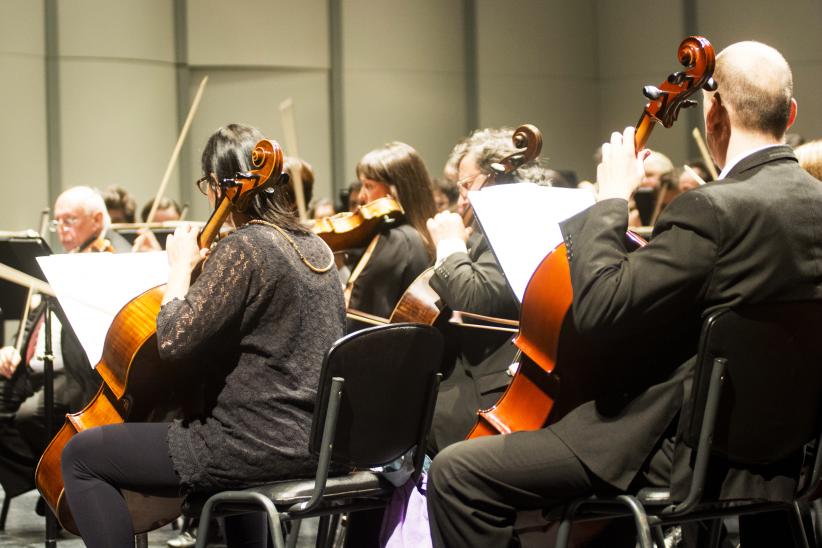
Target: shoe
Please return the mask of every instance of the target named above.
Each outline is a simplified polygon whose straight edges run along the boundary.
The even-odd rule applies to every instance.
[[[193,547],[196,543],[196,538],[190,533],[186,531],[182,533],[176,537],[171,539],[167,541],[167,546],[174,548]]]

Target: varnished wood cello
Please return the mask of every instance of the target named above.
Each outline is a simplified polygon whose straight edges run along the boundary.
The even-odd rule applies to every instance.
[[[64,486],[61,471],[62,450],[74,434],[98,426],[134,421],[148,422],[167,419],[179,406],[168,367],[164,367],[159,357],[156,336],[156,321],[166,286],[158,286],[143,293],[128,303],[115,317],[108,331],[101,360],[95,367],[104,381],[98,393],[86,407],[77,413],[67,415],[66,422],[46,449],[38,465],[35,476],[38,489],[64,528],[74,533],[78,531],[64,495]],[[252,152],[250,172],[237,174],[233,180],[223,181],[223,191],[219,203],[198,237],[198,245],[203,249],[209,248],[233,207],[242,210],[255,193],[274,183],[283,171],[283,151],[276,142],[265,140],[258,143]],[[147,532],[173,520],[180,513],[180,498],[174,494],[147,494],[122,490],[131,514],[135,533]]]
[[[567,320],[573,297],[566,246],[562,243],[542,261],[530,280],[523,298],[519,332],[513,341],[523,355],[516,375],[498,403],[490,409],[480,412],[474,429],[469,433],[468,438],[538,429],[558,419],[582,400],[572,401],[585,391],[576,386],[570,391],[563,387],[562,370],[574,369],[574,330]],[[704,37],[692,36],[681,42],[678,51],[678,59],[685,69],[671,74],[659,87],[646,86],[643,91],[649,101],[636,127],[635,144],[637,151],[644,146],[656,123],[670,128],[677,118],[681,108],[696,105],[689,97],[701,89],[715,90],[716,86],[711,77],[714,69],[715,57],[712,45]],[[635,247],[642,244],[629,233]],[[562,397],[562,405],[556,405],[557,397]]]

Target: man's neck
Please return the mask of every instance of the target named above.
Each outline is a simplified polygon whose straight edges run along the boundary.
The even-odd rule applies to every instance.
[[[782,140],[770,135],[763,134],[734,129],[731,134],[727,150],[725,156],[725,165],[728,161],[745,156],[748,152],[768,146],[782,144]]]

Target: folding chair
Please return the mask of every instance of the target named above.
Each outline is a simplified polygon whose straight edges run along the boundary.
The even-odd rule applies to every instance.
[[[203,504],[204,494],[189,495],[183,505],[184,514],[193,516],[202,503],[196,546],[206,547],[209,523],[212,517],[263,510],[267,512],[270,535],[275,547],[284,547],[283,522],[292,522],[287,537],[288,546],[295,546],[301,518],[321,516],[316,545],[331,544],[340,514],[385,507],[395,487],[369,468],[386,465],[413,450],[413,478],[418,478],[422,468],[426,438],[431,424],[439,383],[443,342],[441,334],[432,327],[420,324],[391,324],[358,331],[337,341],[327,354],[323,364],[309,447],[311,453],[320,456],[315,479],[284,481],[243,489],[212,494]],[[355,469],[350,473],[337,477],[328,477],[332,464]]]
[[[559,529],[557,547],[566,548],[573,521],[632,515],[637,528],[637,542],[643,548],[663,545],[662,525],[709,520],[712,524],[709,546],[719,546],[720,518],[776,510],[789,512],[793,541],[800,546],[808,546],[797,502],[818,490],[822,465],[820,418],[822,393],[822,301],[759,304],[722,309],[710,315],[703,324],[692,391],[693,410],[685,442],[696,451],[691,482],[686,496],[679,500],[672,499],[670,489],[649,488],[614,498],[588,498],[575,501],[566,507]],[[759,470],[798,458],[804,450],[806,463],[803,486],[798,487],[792,502],[755,499],[720,500],[704,494],[718,492],[718,485],[709,483],[709,472],[717,466],[755,467]]]

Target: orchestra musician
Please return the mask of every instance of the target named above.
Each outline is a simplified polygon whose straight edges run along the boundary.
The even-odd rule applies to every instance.
[[[169,279],[157,321],[157,340],[160,357],[170,367],[189,369],[193,378],[202,379],[203,413],[170,423],[121,423],[92,428],[74,436],[63,451],[62,466],[66,497],[84,541],[89,547],[126,546],[133,542],[132,521],[118,486],[154,491],[207,490],[236,487],[280,479],[309,476],[316,469],[316,458],[308,455],[308,438],[322,361],[326,351],[344,332],[343,296],[328,247],[299,222],[293,192],[282,176],[270,188],[256,193],[245,211],[232,210],[235,231],[217,242],[209,252],[198,248],[196,232],[184,224],[168,239]],[[202,155],[203,177],[197,182],[213,206],[224,191],[220,183],[249,170],[252,149],[262,136],[257,129],[229,124],[210,136]],[[228,546],[265,546],[265,516],[253,514],[226,520]],[[192,282],[191,273],[206,254],[201,274]]]
[[[612,135],[598,169],[599,196],[596,205],[561,224],[569,256],[575,327],[601,349],[617,348],[623,355],[602,364],[600,396],[575,408],[553,425],[537,431],[474,439],[449,446],[434,459],[429,475],[428,500],[434,546],[515,546],[513,525],[517,511],[561,504],[577,497],[649,485],[670,485],[671,478],[687,480],[689,452],[676,435],[684,398],[689,394],[699,330],[704,314],[720,307],[762,300],[822,299],[817,263],[822,247],[817,228],[822,222],[822,185],[800,168],[791,149],[782,140],[797,115],[790,67],[778,51],[758,42],[742,42],[731,45],[717,56],[714,74],[719,89],[704,92],[703,114],[710,153],[722,169],[721,180],[678,196],[659,217],[650,243],[638,252],[628,253],[624,241],[630,196],[643,180],[642,154],[635,151],[633,127]],[[722,496],[792,498],[800,463],[794,458],[778,471],[730,470],[723,484]],[[787,546],[791,543],[771,536],[779,530],[771,527],[749,536],[751,522],[741,521],[742,547]],[[674,481],[673,494],[681,493],[682,482]],[[627,342],[641,337],[641,345]]]
[[[457,166],[459,195],[457,205],[460,214],[444,211],[428,220],[427,225],[437,251],[434,273],[429,282],[444,304],[453,310],[516,320],[519,314],[517,302],[485,237],[475,221],[467,228],[463,221],[470,206],[467,197],[468,191],[486,187],[491,177],[491,165],[516,152],[512,140],[513,130],[509,128],[491,129],[476,130],[453,148],[447,163]],[[507,369],[514,359],[515,350],[508,333],[462,327],[449,327],[447,333],[450,345],[455,351],[455,359],[449,364],[440,387],[428,448],[435,452],[451,444],[464,439],[476,422],[477,411],[494,405],[511,379]],[[497,183],[511,181],[527,181],[550,184],[543,180],[544,171],[537,160],[523,165]]]
[[[0,348],[0,405],[5,413],[14,413],[14,419],[3,426],[0,435],[2,446],[0,450],[0,482],[5,486],[19,486],[21,492],[34,488],[34,471],[37,461],[50,440],[45,423],[43,357],[45,346],[44,328],[45,302],[35,305],[24,323],[22,354],[13,345]],[[54,407],[55,427],[63,423],[65,413],[77,411],[87,403],[99,388],[100,378],[90,365],[85,353],[59,307],[52,310],[52,324],[54,363]],[[110,252],[115,250],[105,233],[110,223],[106,206],[100,193],[88,187],[78,186],[64,191],[57,199],[54,206],[55,218],[50,227],[57,232],[61,245],[66,252]]]
[[[403,220],[382,225],[377,235],[370,243],[354,268],[346,286],[346,295],[348,308],[378,316],[388,318],[404,292],[421,272],[432,264],[434,253],[434,246],[426,226],[426,220],[436,213],[429,174],[418,152],[406,143],[392,142],[369,152],[361,159],[356,168],[357,176],[362,184],[359,196],[360,203],[366,204],[385,196],[393,197],[404,210]],[[354,331],[365,326],[360,322],[349,320],[348,331]]]

